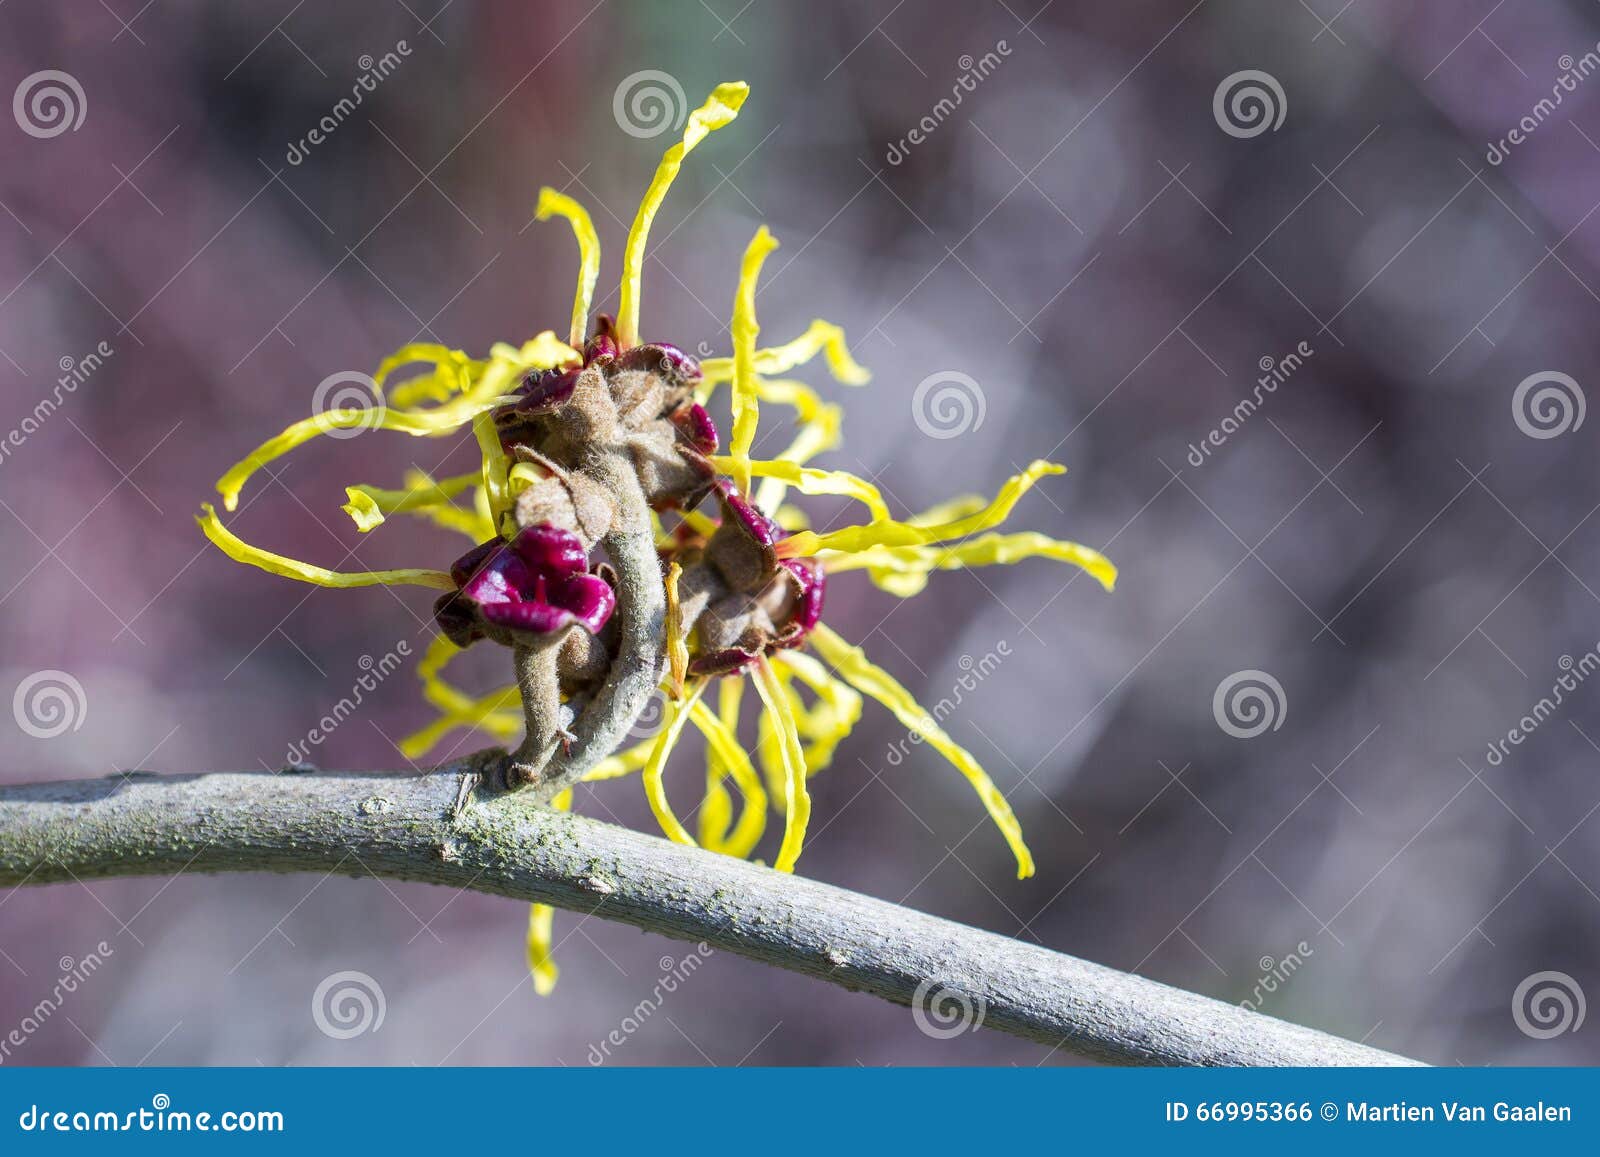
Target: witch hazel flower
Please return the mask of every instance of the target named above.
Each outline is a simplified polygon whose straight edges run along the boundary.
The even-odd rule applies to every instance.
[[[584,207],[553,189],[540,190],[535,217],[565,219],[579,247],[579,277],[565,341],[548,329],[519,346],[498,342],[481,358],[435,343],[408,344],[380,363],[374,376],[383,405],[367,414],[324,413],[294,424],[231,468],[217,483],[225,510],[235,511],[243,488],[262,467],[308,441],[357,423],[422,439],[475,445],[480,463],[466,474],[405,471],[400,486],[350,485],[344,508],[362,535],[397,520],[428,523],[473,544],[447,569],[336,571],[274,553],[241,540],[206,503],[198,520],[207,537],[234,560],[325,587],[421,585],[436,590],[437,635],[417,668],[434,720],[399,744],[410,759],[459,754],[463,733],[483,732],[512,747],[478,755],[494,787],[525,790],[556,809],[571,808],[576,784],[639,775],[653,814],[668,838],[745,859],[759,854],[771,812],[782,822],[770,855],[775,869],[792,872],[803,850],[811,811],[808,778],[829,767],[871,698],[966,778],[1015,857],[1019,879],[1035,871],[1014,810],[988,775],[895,678],[825,623],[825,609],[854,594],[840,578],[859,571],[875,589],[897,598],[915,597],[935,573],[1048,558],[1084,569],[1110,591],[1118,572],[1098,551],[1035,532],[999,530],[1031,487],[1064,468],[1039,460],[1005,482],[993,498],[965,494],[901,519],[866,478],[810,464],[840,444],[843,407],[791,373],[819,359],[839,385],[867,384],[838,324],[818,319],[787,343],[762,347],[754,297],[763,264],[779,242],[762,226],[743,253],[733,298],[730,356],[696,359],[675,343],[640,338],[640,299],[649,229],[688,153],[739,115],[748,86],[723,83],[688,117],[681,139],[666,151],[636,213],[624,247],[617,314],[590,316],[601,263],[598,236]],[[690,724],[706,741],[695,833],[680,821],[666,790],[670,758]],[[446,681],[445,669],[465,649],[482,643],[509,648],[515,681],[477,693]],[[532,906],[527,952],[537,991],[550,992],[557,971],[550,953],[553,910]],[[790,494],[846,496],[863,509],[860,523],[816,531]],[[792,441],[771,459],[752,456],[761,418],[775,406],[792,417]],[[656,694],[667,702],[659,729],[639,743],[628,733]],[[738,738],[749,684],[761,706],[754,755]],[[731,426],[725,454],[710,409],[725,399]]]

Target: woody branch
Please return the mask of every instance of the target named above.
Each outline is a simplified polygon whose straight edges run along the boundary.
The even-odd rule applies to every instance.
[[[496,770],[478,758],[421,776],[378,772],[253,774],[131,775],[0,788],[0,886],[42,885],[73,880],[177,873],[312,872],[421,881],[557,906],[711,946],[902,1004],[952,995],[984,1011],[984,1025],[1067,1052],[1119,1064],[1322,1066],[1412,1064],[1403,1058],[1088,962],[824,884],[540,806],[528,794],[489,791]]]

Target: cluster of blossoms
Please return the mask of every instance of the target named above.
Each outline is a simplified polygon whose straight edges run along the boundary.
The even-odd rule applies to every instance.
[[[235,560],[324,587],[417,584],[438,589],[436,636],[418,669],[436,720],[401,743],[404,754],[420,759],[458,728],[521,741],[504,762],[503,786],[534,790],[556,808],[569,808],[576,783],[640,774],[651,809],[670,839],[747,859],[756,853],[771,809],[784,823],[773,867],[792,872],[802,850],[810,812],[807,778],[825,769],[859,718],[864,695],[877,701],[966,776],[1016,857],[1019,879],[1033,874],[1033,861],[1010,806],[973,756],[953,740],[895,679],[821,621],[832,576],[859,569],[879,588],[902,598],[920,593],[932,572],[1045,557],[1078,565],[1111,589],[1117,571],[1099,552],[1032,532],[995,532],[1028,488],[1061,468],[1041,460],[1005,482],[993,500],[967,495],[898,521],[875,486],[856,475],[806,465],[840,441],[841,408],[785,373],[820,356],[839,383],[862,386],[869,375],[851,358],[840,327],[820,320],[784,346],[759,347],[754,292],[763,262],[778,244],[763,226],[744,253],[732,311],[733,356],[698,360],[672,344],[639,340],[640,278],[648,230],[684,158],[706,135],[734,119],[748,91],[736,82],[717,87],[663,158],[626,239],[618,314],[588,324],[599,267],[599,239],[584,208],[553,189],[541,190],[536,216],[566,218],[580,248],[580,273],[567,342],[546,331],[520,347],[497,343],[484,360],[436,344],[409,344],[381,363],[374,377],[384,404],[373,412],[331,411],[296,423],[231,469],[217,484],[227,510],[235,509],[243,484],[264,465],[316,436],[361,424],[431,438],[470,430],[481,453],[481,469],[439,480],[412,470],[401,489],[351,486],[345,510],[364,533],[403,513],[461,532],[475,544],[448,569],[335,572],[266,551],[234,536],[208,504],[198,522],[209,539]],[[706,740],[705,780],[692,835],[669,803],[663,772],[688,723]],[[517,682],[477,696],[445,681],[444,669],[460,651],[484,640],[511,648]],[[849,497],[866,509],[863,523],[819,532],[787,498],[790,491]],[[791,445],[771,460],[751,457],[762,406],[791,408],[798,428]],[[537,989],[548,992],[557,971],[550,959],[551,909],[534,905],[527,944]],[[762,703],[754,757],[738,738],[747,677]],[[732,423],[727,454],[706,405],[727,385]],[[625,739],[654,699],[663,705],[656,733],[629,746]],[[419,364],[432,368],[392,385],[394,371]],[[713,681],[720,691],[714,709],[704,698]]]

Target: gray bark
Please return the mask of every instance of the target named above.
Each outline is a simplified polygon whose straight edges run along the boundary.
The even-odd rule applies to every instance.
[[[416,880],[552,904],[710,946],[903,1004],[931,1005],[930,1017],[968,1010],[988,1027],[1101,1061],[1130,1064],[1319,1066],[1411,1064],[1415,1062],[1162,984],[847,891],[593,820],[549,811],[524,795],[481,792],[477,765],[470,761],[423,776],[373,772],[131,776],[0,788],[0,887],[120,876],[251,871],[328,873]]]

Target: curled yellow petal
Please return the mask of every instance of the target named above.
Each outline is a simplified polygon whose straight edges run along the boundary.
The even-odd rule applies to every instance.
[[[892,676],[868,660],[861,649],[847,642],[824,624],[818,624],[809,635],[810,642],[843,679],[890,710],[902,724],[941,754],[967,778],[1012,851],[1018,865],[1018,879],[1026,879],[1034,874],[1035,866],[1031,853],[1024,842],[1019,824],[1009,804],[974,757],[954,741]]]
[[[690,708],[690,717],[707,741],[707,795],[700,812],[701,843],[708,848],[739,858],[748,858],[765,831],[767,797],[748,755],[738,741],[736,731],[743,680],[723,679],[718,713],[714,713],[702,700]],[[722,781],[725,776],[733,779],[742,796],[739,821],[730,834],[731,801]]]
[[[434,636],[417,665],[417,676],[422,683],[424,699],[431,705],[444,712],[458,712],[468,709],[472,704],[472,697],[442,679],[441,671],[463,651],[444,634]]]
[[[809,361],[821,351],[832,376],[843,384],[862,385],[870,380],[870,373],[855,361],[846,343],[844,330],[836,324],[816,318],[801,336],[781,346],[757,350],[754,356],[754,368],[757,373],[768,376],[780,374]],[[702,361],[703,382],[708,386],[734,379],[734,358],[715,358]]]
[[[955,520],[976,513],[988,505],[988,500],[980,494],[966,494],[948,499],[910,517],[906,520],[914,525],[923,526],[935,525]]]
[[[202,504],[202,513],[196,520],[206,537],[234,561],[254,566],[270,573],[330,588],[350,588],[377,585],[419,585],[441,590],[456,590],[455,584],[447,573],[434,570],[412,569],[354,572],[337,572],[272,553],[244,542],[224,527],[210,504]]]
[[[758,230],[744,253],[733,306],[732,333],[734,352],[733,393],[732,397],[731,476],[740,493],[747,494],[750,488],[749,450],[753,443],[758,423],[759,407],[754,357],[759,328],[755,307],[755,286],[766,257],[779,245],[763,224]]]
[[[822,663],[803,651],[786,651],[774,657],[774,663],[786,667],[817,696],[818,702],[801,727],[805,743],[805,759],[808,778],[830,766],[838,745],[850,734],[862,713],[862,697],[855,689],[832,675]]]
[[[837,495],[853,498],[867,506],[874,520],[889,519],[889,511],[877,487],[863,479],[846,471],[809,468],[784,459],[766,460],[745,460],[743,464],[751,476],[778,480],[809,495]],[[710,459],[717,471],[731,474],[739,463],[734,456],[714,456]]]
[[[711,132],[728,124],[736,117],[748,94],[748,85],[742,82],[718,84],[703,104],[689,116],[681,141],[666,151],[648,188],[642,198],[625,245],[618,317],[618,335],[624,347],[638,343],[639,309],[644,252],[651,225],[686,156]]]
[[[553,959],[553,927],[554,907],[536,902],[530,906],[529,920],[526,937],[527,962],[536,993],[541,996],[551,995],[559,976],[559,969]],[[571,810],[572,794],[570,789],[556,796],[551,802],[553,809],[564,812]]]
[[[498,739],[508,740],[516,736],[523,730],[525,722],[518,687],[512,684],[443,711],[440,717],[421,729],[402,738],[397,744],[398,751],[409,759],[416,760],[429,753],[451,732],[458,729],[477,729],[485,731]]]
[[[1098,581],[1108,592],[1114,589],[1118,573],[1116,566],[1100,552],[1073,542],[1055,539],[1038,532],[1019,532],[1007,534],[991,533],[952,545],[877,547],[853,554],[823,557],[825,568],[831,573],[866,568],[875,586],[903,598],[914,596],[925,588],[930,571],[994,565],[1009,565],[1035,556],[1078,565]]]
[[[984,509],[952,521],[931,525],[885,520],[862,526],[848,527],[822,534],[805,530],[780,541],[776,551],[782,558],[805,557],[826,550],[853,553],[877,547],[895,547],[925,545],[965,537],[991,528],[1004,520],[1021,497],[1042,476],[1064,473],[1064,467],[1037,459],[1022,473],[1008,479],[994,500]]]
[[[655,740],[651,738],[607,757],[582,777],[585,782],[620,778],[638,771],[647,763],[655,745]]]
[[[785,504],[777,507],[773,515],[774,520],[785,530],[792,532],[811,528],[811,521],[809,516],[802,508],[789,504]],[[761,509],[769,509],[764,505]]]
[[[682,700],[689,661],[686,633],[684,629],[682,609],[679,597],[679,583],[683,569],[678,561],[672,561],[664,580],[667,606],[665,628],[673,698]]]
[[[468,390],[436,407],[422,411],[402,410],[387,405],[369,409],[343,408],[314,415],[295,423],[257,449],[223,475],[216,485],[227,510],[235,509],[242,486],[259,468],[314,438],[338,430],[384,429],[419,436],[437,437],[453,432],[478,415],[514,399],[506,396],[523,374],[533,369],[545,369],[579,359],[579,354],[546,330],[520,348],[496,344],[489,361]],[[441,351],[445,347],[425,347]],[[405,360],[417,360],[419,354]]]
[[[554,907],[534,902],[530,907],[526,941],[527,962],[536,994],[540,996],[551,995],[558,979],[560,970],[553,960],[552,951]]]
[[[420,508],[412,513],[443,528],[459,532],[476,544],[485,542],[494,537],[497,532],[486,510],[468,510],[455,505],[436,505]],[[477,493],[482,494],[482,488],[480,484],[476,487]]]
[[[491,413],[483,412],[473,417],[472,424],[475,438],[479,446],[482,463],[481,478],[490,509],[491,521],[498,525],[505,514],[510,510],[512,502],[509,477],[510,465],[501,443],[498,430]]]
[[[365,533],[381,525],[389,514],[418,511],[426,507],[448,504],[458,495],[478,484],[479,474],[466,474],[435,481],[418,470],[407,474],[407,489],[388,490],[364,484],[346,488],[348,502],[342,509],[349,514],[359,530]]]
[[[810,817],[811,805],[807,784],[804,757],[797,734],[794,714],[786,690],[765,657],[757,660],[753,670],[756,687],[777,734],[786,775],[784,784],[785,824],[784,836],[774,864],[776,871],[792,872],[801,852]]]
[[[643,783],[651,810],[666,835],[673,841],[693,846],[695,841],[674,814],[666,796],[663,777],[666,763],[680,736],[694,704],[700,700],[708,681],[699,678],[688,691],[687,698],[681,702],[668,701],[664,706],[666,718],[643,769]]]
[[[589,312],[598,275],[600,259],[599,238],[588,213],[578,202],[550,187],[540,188],[535,215],[537,220],[544,221],[557,214],[569,220],[580,250],[580,269],[571,318],[569,342],[575,347],[581,346],[584,340]]]

